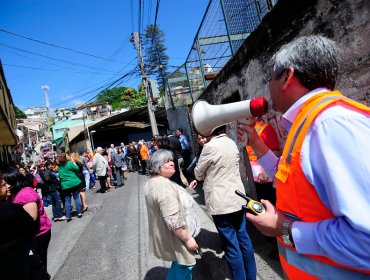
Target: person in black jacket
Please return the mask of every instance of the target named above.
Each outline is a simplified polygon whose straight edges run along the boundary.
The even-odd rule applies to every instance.
[[[53,222],[60,221],[68,219],[62,214],[61,204],[61,201],[58,190],[58,184],[59,184],[58,180],[52,171],[52,166],[51,162],[46,162],[45,165],[45,171],[44,169],[42,178],[44,182],[45,186],[46,189],[51,198],[52,209],[53,217]]]
[[[26,167],[21,165],[19,168],[19,172],[24,176],[25,176],[25,182],[26,186],[33,187],[31,188],[36,188],[36,183],[37,183],[35,178],[29,171]]]
[[[33,239],[38,227],[38,222],[34,220],[30,214],[26,212],[21,204],[7,203],[6,199],[11,196],[10,189],[13,187],[7,183],[4,179],[3,169],[7,168],[0,167],[0,252],[0,279],[15,280],[24,280],[49,279],[45,269],[41,263],[38,255],[34,253],[32,243]]]
[[[34,174],[35,177],[37,181],[37,188],[40,188],[41,190],[42,198],[44,206],[44,207],[48,207],[51,203],[51,198],[47,187],[44,181],[44,176],[43,174],[45,170],[45,166],[44,164],[40,164],[36,170]],[[39,179],[41,176],[41,180]]]

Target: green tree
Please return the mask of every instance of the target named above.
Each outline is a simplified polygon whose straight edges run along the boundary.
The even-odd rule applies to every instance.
[[[121,98],[123,107],[127,108],[131,108],[138,107],[146,105],[146,96],[144,92],[142,91],[140,85],[139,87],[139,91],[137,91],[131,88],[129,88],[125,90],[123,95]]]
[[[16,116],[17,119],[26,119],[27,117],[27,115],[21,110],[16,106],[14,107]]]
[[[161,92],[164,92],[164,79],[167,74],[168,62],[169,58],[165,52],[168,49],[165,47],[164,32],[157,27],[152,24],[146,27],[144,36],[143,40],[144,46],[144,56],[145,66],[146,72],[148,76],[155,76]]]
[[[112,106],[112,109],[115,110],[123,108],[132,108],[142,106],[146,104],[146,98],[144,93],[139,91],[138,93],[134,88],[122,87],[116,87],[118,88],[109,89],[102,92],[97,96],[95,103],[109,102]]]

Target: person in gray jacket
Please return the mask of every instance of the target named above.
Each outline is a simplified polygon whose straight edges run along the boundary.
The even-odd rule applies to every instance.
[[[106,185],[106,176],[107,172],[108,164],[107,160],[102,156],[103,150],[103,148],[102,147],[98,147],[96,151],[97,151],[94,157],[93,162],[93,168],[96,175],[97,176],[101,187],[100,190],[101,193],[105,193],[107,188]]]
[[[122,164],[122,155],[123,157],[122,149],[118,147],[117,152],[112,153],[112,159],[113,165],[115,169],[116,188],[122,187],[124,184],[123,180],[122,179],[121,170],[123,165]]]

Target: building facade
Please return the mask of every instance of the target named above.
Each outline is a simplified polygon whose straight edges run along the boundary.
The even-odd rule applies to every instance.
[[[16,128],[16,119],[14,105],[9,89],[7,85],[2,65],[0,60],[0,132],[0,164],[6,164],[11,162],[15,160],[15,156],[14,149],[17,145]]]

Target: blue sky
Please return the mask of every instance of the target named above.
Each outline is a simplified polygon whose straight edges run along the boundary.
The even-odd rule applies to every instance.
[[[0,31],[0,58],[3,64],[6,79],[15,104],[22,109],[32,106],[40,106],[45,104],[44,95],[42,85],[49,85],[49,97],[52,108],[61,107],[70,107],[87,101],[96,95],[100,89],[129,72],[137,65],[136,52],[129,40],[131,33],[138,30],[138,0],[77,0],[73,1],[37,0],[1,0],[0,19],[0,30],[4,30],[26,37],[99,57],[100,59],[25,39],[15,35]],[[170,58],[169,65],[180,65],[184,63],[194,39],[209,0],[161,0],[156,24],[165,32],[167,52]],[[144,0],[143,26],[154,22],[156,0]],[[126,81],[121,85],[137,88],[141,78],[137,76]]]

